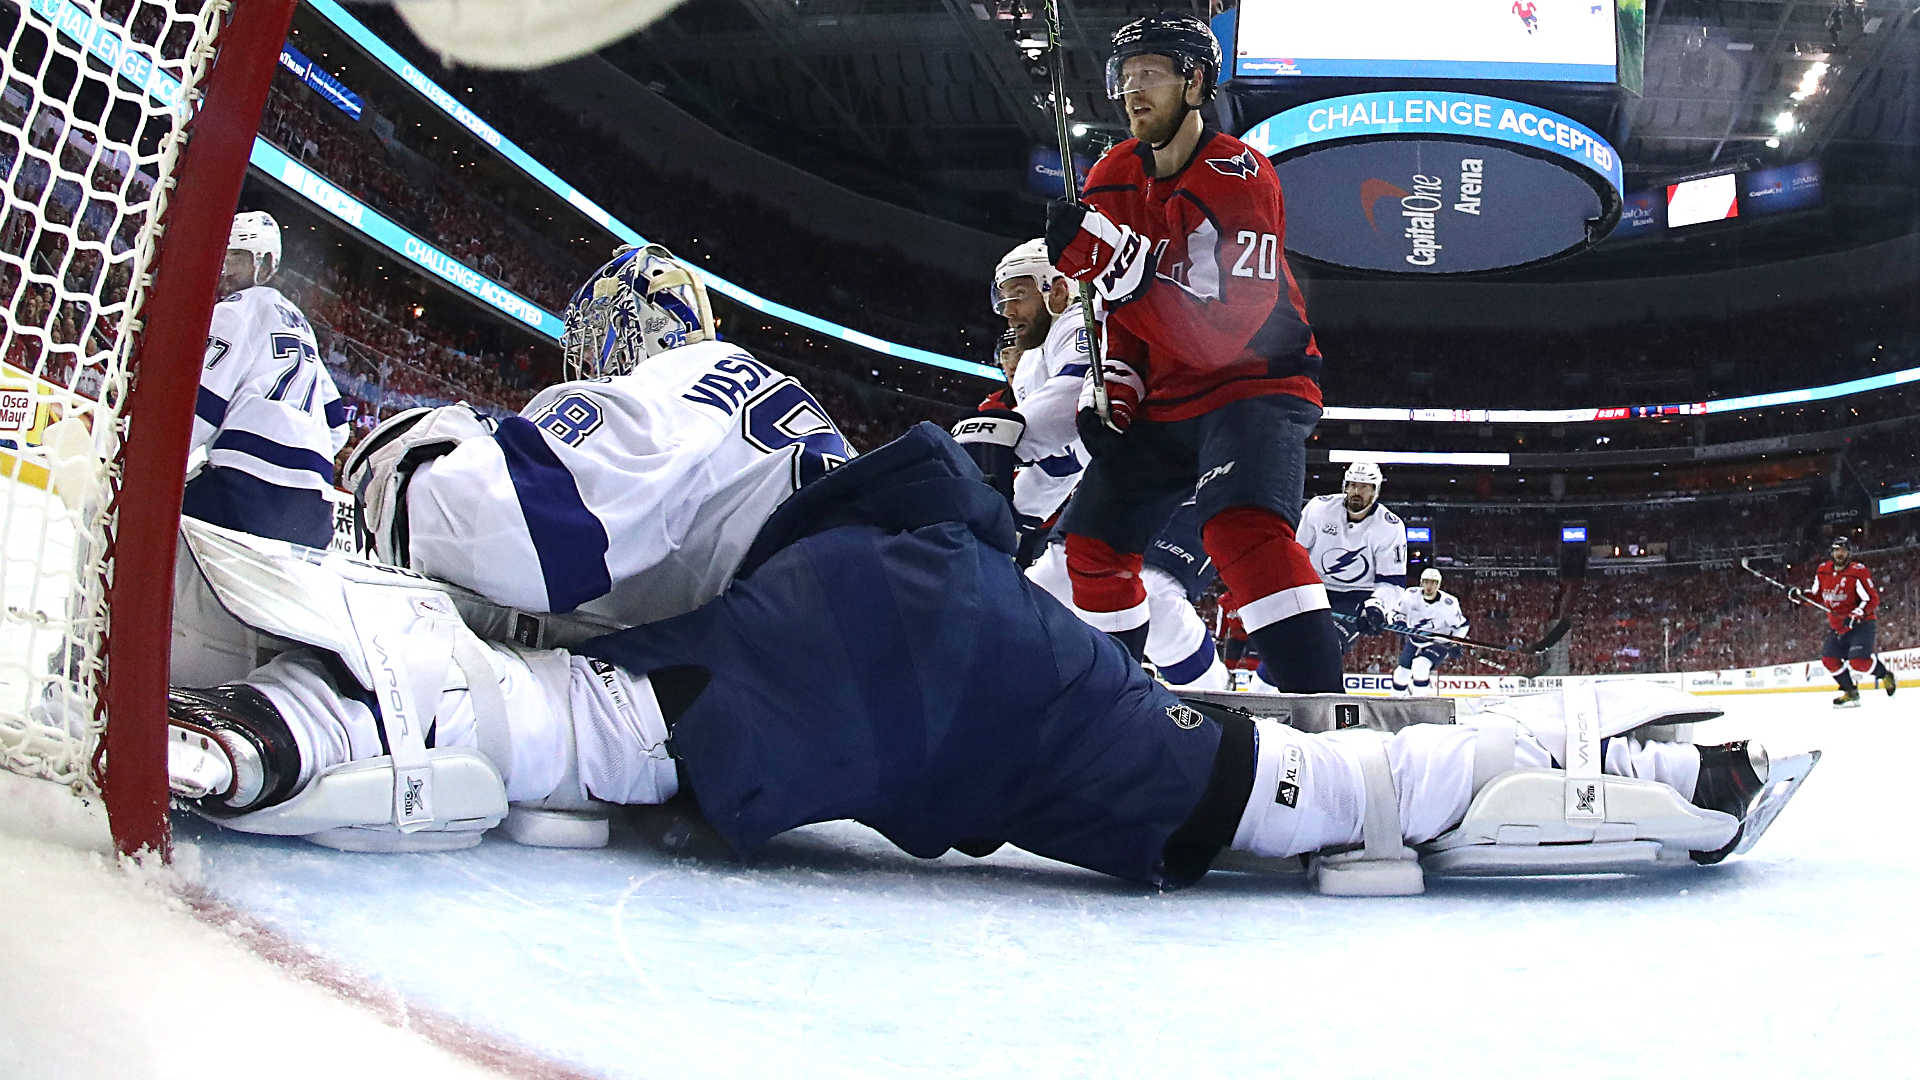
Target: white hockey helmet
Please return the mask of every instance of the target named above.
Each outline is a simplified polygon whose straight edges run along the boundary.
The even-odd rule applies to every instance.
[[[1421,573],[1419,580],[1423,587],[1430,581],[1436,589],[1440,587],[1442,580],[1441,572],[1435,568],[1429,567]]]
[[[266,211],[254,211],[236,214],[231,225],[227,250],[248,252],[253,258],[252,285],[264,284],[278,269],[281,261],[282,247],[281,230],[276,220]]]
[[[1361,483],[1374,485],[1377,493],[1383,482],[1383,473],[1377,464],[1365,461],[1356,461],[1350,464],[1343,477],[1343,483]]]
[[[674,348],[719,338],[705,286],[692,269],[659,244],[623,247],[576,291],[567,306],[562,340],[565,370],[570,380],[629,373],[647,358]]]
[[[991,287],[991,306],[996,315],[1004,315],[1006,298],[1002,290],[1003,285],[1023,277],[1033,279],[1035,286],[1044,296],[1055,282],[1064,276],[1049,262],[1044,238],[1036,238],[1016,246],[1004,255],[996,266]],[[1049,313],[1055,314],[1048,305]]]

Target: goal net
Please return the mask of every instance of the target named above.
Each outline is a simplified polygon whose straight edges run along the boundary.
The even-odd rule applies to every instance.
[[[118,849],[166,851],[165,685],[174,538],[206,326],[249,148],[294,0],[0,0],[0,37],[6,44],[0,105],[0,564],[0,774],[9,804],[22,802],[20,776],[69,803],[104,808]]]

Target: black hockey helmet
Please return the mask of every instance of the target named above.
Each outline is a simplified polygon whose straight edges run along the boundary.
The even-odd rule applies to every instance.
[[[1850,554],[1853,548],[1852,539],[1843,533],[1832,538],[1829,545],[1829,554],[1844,549]]]
[[[1205,21],[1191,14],[1163,12],[1145,16],[1123,25],[1111,36],[1112,51],[1106,66],[1106,86],[1110,99],[1121,98],[1121,69],[1125,59],[1140,55],[1162,55],[1172,60],[1183,79],[1189,76],[1196,66],[1204,66],[1206,72],[1202,84],[1202,102],[1210,101],[1216,92],[1223,61],[1221,46]]]

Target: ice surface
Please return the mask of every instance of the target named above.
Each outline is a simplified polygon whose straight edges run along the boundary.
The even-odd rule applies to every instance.
[[[345,1076],[375,1060],[379,1075],[454,1076],[455,1062],[421,1035],[437,1016],[465,1024],[440,1042],[510,1042],[554,1064],[506,1060],[509,1073],[542,1077],[564,1067],[604,1077],[929,1075],[1450,1076],[1895,1076],[1920,1072],[1914,1025],[1920,871],[1905,847],[1914,693],[1832,711],[1823,693],[1718,698],[1733,714],[1698,729],[1700,742],[1753,734],[1787,750],[1819,745],[1828,756],[1752,856],[1645,879],[1432,881],[1426,897],[1379,900],[1317,898],[1295,877],[1216,873],[1188,892],[1157,895],[1007,850],[986,859],[913,860],[855,825],[820,826],[789,835],[753,863],[667,855],[625,826],[605,852],[539,851],[492,838],[471,852],[416,856],[343,855],[296,841],[238,836],[180,819],[175,872],[319,957],[374,1004],[346,1005],[307,984],[315,970],[300,948],[263,962],[170,896],[167,875],[129,875],[94,856],[1,838],[0,1076]]]

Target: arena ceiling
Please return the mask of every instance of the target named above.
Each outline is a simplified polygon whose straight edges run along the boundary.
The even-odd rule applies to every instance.
[[[1030,148],[1055,143],[1051,115],[1044,107],[1047,81],[1039,0],[692,0],[646,30],[602,51],[602,55],[724,132],[763,146],[793,163],[867,193],[1012,235],[1030,230],[1037,208],[1032,196],[1016,194]],[[1915,230],[1920,153],[1920,4],[1915,0],[1649,0],[1644,94],[1624,97],[1628,189],[1703,171],[1819,158],[1827,170],[1828,213],[1771,231],[1783,251],[1843,246]],[[1103,54],[1111,30],[1158,4],[1061,0],[1067,93],[1087,151],[1124,136],[1124,125],[1101,87]],[[1782,132],[1778,118],[1791,110],[1794,126]],[[1818,63],[1828,65],[1814,83],[1807,79]]]

